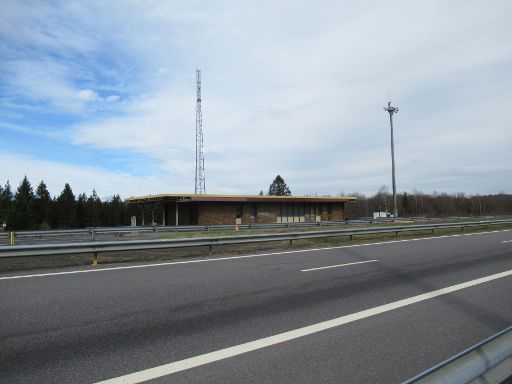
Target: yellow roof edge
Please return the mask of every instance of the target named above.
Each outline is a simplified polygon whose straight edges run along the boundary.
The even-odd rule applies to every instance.
[[[137,196],[132,196],[123,200],[127,201],[153,198],[176,197],[190,197],[194,196],[209,197],[215,198],[215,197],[238,198],[260,198],[264,199],[275,198],[286,198],[295,199],[293,198],[302,199],[306,198],[309,199],[331,199],[335,200],[340,199],[353,200],[357,200],[357,197],[353,196],[279,196],[257,195],[239,195],[217,194],[157,194],[153,195]]]

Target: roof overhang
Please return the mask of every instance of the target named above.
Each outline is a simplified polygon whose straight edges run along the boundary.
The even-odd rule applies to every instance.
[[[166,202],[229,202],[238,203],[275,202],[304,203],[338,203],[353,202],[357,200],[357,197],[343,196],[338,197],[326,196],[271,196],[249,195],[231,195],[209,194],[191,194],[187,195],[181,194],[160,194],[156,195],[152,195],[136,197],[131,197],[124,200],[128,203],[143,203]]]

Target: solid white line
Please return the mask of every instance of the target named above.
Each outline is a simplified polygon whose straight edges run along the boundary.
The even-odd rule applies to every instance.
[[[336,268],[341,267],[354,265],[367,263],[376,262],[379,260],[369,260],[367,261],[355,262],[343,264],[334,265],[321,267],[306,269],[300,271],[302,272],[306,272],[320,270],[325,269]]]
[[[92,269],[57,272],[42,273],[38,274],[8,276],[0,277],[0,280],[5,280],[52,276],[87,273],[112,271],[119,270],[145,268],[161,266],[168,266],[182,264],[186,264],[221,261],[239,259],[278,255],[320,251],[338,249],[370,246],[392,244],[406,242],[438,239],[455,237],[480,235],[512,231],[512,230],[497,230],[483,232],[462,234],[448,235],[408,239],[359,244],[339,246],[321,248],[286,251],[238,256],[224,257],[183,261],[146,264],[115,267],[98,268]]]
[[[99,382],[98,384],[134,384],[154,379],[207,364],[253,351],[323,331],[352,322],[363,319],[447,294],[512,275],[512,270],[508,270],[500,273],[491,275],[422,294],[365,310],[355,313],[282,333],[234,346],[178,361]]]

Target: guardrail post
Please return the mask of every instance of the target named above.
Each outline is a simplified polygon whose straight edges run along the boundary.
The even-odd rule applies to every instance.
[[[94,241],[95,241],[95,229],[93,228],[91,228],[91,240]]]
[[[395,232],[395,237],[398,237],[398,231]]]
[[[92,264],[93,266],[97,266],[98,262],[98,252],[94,252],[93,255]]]
[[[213,251],[213,246],[211,243],[209,246],[209,255],[212,255]]]
[[[293,246],[293,242],[292,244],[293,240],[291,239],[289,239],[289,246],[292,247]]]
[[[10,233],[10,246],[14,246],[15,244],[15,233],[16,232],[12,231]]]
[[[210,231],[210,226],[208,225],[206,225],[206,230],[209,231]]]

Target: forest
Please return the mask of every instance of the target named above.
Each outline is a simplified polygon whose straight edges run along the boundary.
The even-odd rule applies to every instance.
[[[471,195],[460,192],[452,194],[435,192],[429,194],[414,190],[410,192],[397,193],[397,207],[400,217],[426,217],[430,218],[451,217],[469,217],[512,215],[512,194],[501,193],[481,195],[477,194]],[[377,193],[369,197],[358,193],[352,193],[347,195],[358,197],[357,201],[346,205],[346,216],[350,218],[369,217],[375,212],[393,212],[392,196],[384,185]]]
[[[84,193],[75,196],[70,185],[66,183],[61,193],[55,197],[51,196],[43,180],[34,190],[26,175],[14,192],[8,180],[4,186],[0,186],[0,224],[6,230],[54,229],[61,228],[78,228],[104,226],[130,225],[130,219],[136,208],[124,203],[118,194],[107,201],[102,201],[95,191],[88,196]]]

